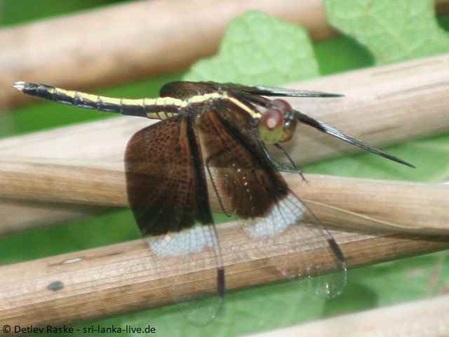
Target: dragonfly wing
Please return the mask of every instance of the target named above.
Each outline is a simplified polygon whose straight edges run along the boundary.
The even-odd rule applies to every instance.
[[[230,83],[222,85],[235,91],[239,91],[254,95],[270,96],[283,97],[341,97],[345,95],[340,94],[315,91],[300,90],[284,88],[267,86],[249,86],[237,84]]]
[[[128,199],[135,218],[143,236],[147,237],[151,252],[155,257],[155,262],[159,271],[171,284],[166,288],[170,296],[174,297],[177,302],[188,300],[191,304],[185,310],[187,316],[195,324],[202,325],[214,318],[221,305],[224,291],[224,279],[219,248],[219,244],[209,206],[206,181],[201,159],[201,150],[198,146],[191,119],[185,116],[175,116],[141,130],[132,136],[127,146],[125,157]],[[184,275],[198,275],[197,271],[211,270],[208,276],[199,276],[201,280],[191,276],[189,282],[185,282]],[[196,289],[197,282],[201,282],[203,291]],[[208,300],[196,301],[196,297],[205,298],[211,295]]]
[[[247,130],[252,130],[251,121],[245,115],[245,111],[223,102],[217,111],[203,114],[199,122],[200,138],[206,163],[207,170],[225,212],[233,214],[241,219],[242,231],[256,243],[255,247],[259,247],[258,254],[267,257],[280,256],[272,267],[287,278],[303,277],[310,278],[319,274],[323,271],[334,272],[330,278],[314,278],[317,292],[330,296],[339,294],[346,282],[346,266],[343,254],[332,236],[305,205],[288,187],[282,176],[275,169],[260,147],[256,137]],[[283,260],[286,254],[298,254],[302,257],[298,261]],[[316,258],[318,250],[320,258]]]

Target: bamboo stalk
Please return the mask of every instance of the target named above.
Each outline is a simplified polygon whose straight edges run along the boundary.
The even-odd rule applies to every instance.
[[[323,223],[335,226],[358,231],[385,232],[396,232],[415,233],[431,235],[449,235],[449,186],[441,184],[428,184],[339,177],[310,175],[310,183],[303,183],[297,176],[288,175],[287,181],[296,194],[302,198]]]
[[[362,226],[356,230],[383,230],[447,235],[449,231],[449,186],[437,184],[424,184],[324,176],[308,175],[309,183],[304,183],[299,175],[286,175],[289,185],[315,212],[324,223],[349,228],[353,225]],[[10,162],[0,164],[0,197],[14,199],[85,205],[91,206],[96,205],[112,207],[122,207],[127,205],[126,186],[123,170],[89,166],[83,162],[83,166],[70,165],[61,165],[26,162]],[[214,209],[220,211],[216,196],[213,192],[211,201]]]
[[[204,280],[215,280],[213,266],[201,264],[201,259],[194,259],[202,266],[195,270],[187,272],[179,259],[162,259],[151,255],[143,239],[125,243],[6,266],[0,267],[0,319],[2,323],[21,326],[71,323],[86,320],[92,320],[144,308],[170,303],[182,292],[192,296],[207,289],[209,283]],[[306,258],[301,252],[295,254],[286,252],[278,256],[261,256],[258,249],[251,240],[235,227],[218,227],[227,278],[228,289],[238,289],[282,279],[281,275],[271,267],[281,260],[296,265]],[[376,263],[414,254],[425,253],[449,248],[448,238],[417,237],[393,235],[374,236],[333,231],[333,233],[343,250],[350,267]],[[297,237],[299,246],[303,237],[292,227],[286,234],[289,239]],[[308,251],[307,258],[319,259],[324,252],[319,249]],[[170,268],[156,268],[169,263]],[[180,287],[171,287],[175,281]],[[51,285],[58,284],[57,290]]]
[[[320,0],[306,1],[288,0],[280,2],[268,0],[229,1],[219,2],[212,0],[169,1],[155,0],[128,3],[5,29],[0,32],[0,43],[3,51],[0,56],[0,108],[10,108],[29,99],[16,94],[10,88],[10,84],[18,80],[45,82],[75,88],[95,88],[185,69],[196,60],[214,54],[230,20],[249,10],[259,10],[295,23],[300,23],[311,30],[312,37],[323,38],[332,34],[326,22],[324,9]]]
[[[92,207],[85,206],[49,203],[39,202],[23,202],[2,200],[0,203],[0,236],[13,232],[17,232],[38,227],[60,224],[68,220],[77,220],[101,214],[111,209],[108,208]]]
[[[449,74],[449,53],[438,56],[391,65],[360,70],[332,76],[321,77],[314,80],[293,84],[289,87],[300,89],[319,90],[345,94],[347,97],[332,99],[290,99],[291,103],[297,108],[375,146],[382,146],[394,144],[420,137],[448,132],[447,103],[449,99],[449,93],[447,89]],[[125,117],[105,120],[12,138],[0,141],[0,157],[33,157],[63,159],[120,161],[127,141],[134,132],[152,123],[148,119],[132,117]],[[290,143],[291,154],[294,160],[303,164],[340,155],[345,152],[358,150],[306,126],[297,131],[300,136]],[[74,109],[72,113],[81,113]],[[89,146],[80,146],[80,144],[89,144]]]
[[[29,100],[25,97],[17,94],[10,87],[11,83],[20,80],[35,81],[76,88],[92,89],[186,68],[196,60],[214,54],[230,20],[248,10],[259,10],[303,26],[309,31],[312,38],[318,40],[330,38],[336,34],[328,25],[324,7],[321,0],[247,1],[230,0],[222,2],[210,0],[171,1],[155,0],[128,3],[103,8],[0,30],[0,44],[2,48],[0,55],[0,109],[11,108]],[[436,3],[439,14],[447,14],[449,8],[447,0],[438,0]]]
[[[449,335],[449,295],[443,295],[435,298],[416,301],[409,303],[371,310],[313,322],[282,329],[257,334],[245,335],[247,337],[320,337],[329,336],[329,331],[332,331],[332,336],[358,337],[381,336],[414,337],[437,336],[445,336]]]

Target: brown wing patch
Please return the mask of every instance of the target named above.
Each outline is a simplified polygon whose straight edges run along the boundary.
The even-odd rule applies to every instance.
[[[288,189],[284,180],[268,161],[251,135],[252,126],[246,112],[224,100],[214,112],[204,112],[199,119],[197,125],[199,137],[201,141],[202,149],[205,158],[205,164],[211,178],[213,185],[225,211],[236,215],[244,219],[257,217],[265,215],[272,208],[276,201],[285,196]]]
[[[200,82],[178,81],[177,81],[167,83],[161,88],[160,93],[160,97],[171,97],[181,99],[186,99],[190,98],[194,96],[217,92],[220,87],[217,83],[209,82]]]
[[[165,120],[143,129],[133,135],[127,145],[125,157],[127,188],[129,202],[139,227],[143,235],[157,235],[188,228],[194,225],[197,209],[195,194],[195,182],[194,169],[187,137],[187,121],[181,116]]]

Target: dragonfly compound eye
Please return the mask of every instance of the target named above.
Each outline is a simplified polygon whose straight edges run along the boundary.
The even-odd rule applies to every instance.
[[[296,124],[294,119],[292,120],[288,117],[292,108],[289,103],[284,100],[276,99],[272,101],[272,106],[265,111],[259,122],[259,126],[258,126],[260,138],[266,143],[271,144],[288,141],[292,136]]]

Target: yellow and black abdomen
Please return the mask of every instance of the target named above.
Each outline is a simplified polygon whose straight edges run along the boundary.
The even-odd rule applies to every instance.
[[[71,105],[79,108],[92,109],[100,111],[120,113],[124,115],[139,116],[154,119],[165,119],[171,117],[179,112],[179,107],[173,103],[171,98],[165,98],[149,99],[151,98],[136,99],[114,98],[80,92],[72,90],[67,90],[47,85],[20,81],[14,84],[14,88],[30,96],[57,102],[62,104]]]

